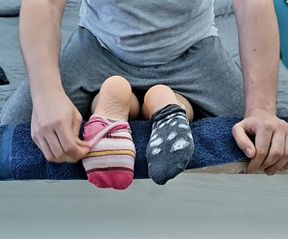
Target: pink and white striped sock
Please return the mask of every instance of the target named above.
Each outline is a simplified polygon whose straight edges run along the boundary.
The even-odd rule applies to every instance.
[[[131,130],[128,122],[118,122],[120,121],[113,122],[95,114],[94,113],[86,124],[84,130],[84,140],[89,142],[91,145],[91,150],[85,159],[83,159],[83,165],[86,171],[89,182],[100,188],[112,188],[120,190],[124,190],[132,183],[134,175],[135,148],[131,134]]]

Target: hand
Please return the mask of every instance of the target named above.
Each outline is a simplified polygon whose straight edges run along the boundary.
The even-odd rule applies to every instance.
[[[238,146],[251,160],[248,166],[247,173],[253,173],[260,169],[265,170],[265,174],[272,175],[279,171],[284,171],[288,169],[288,123],[278,118],[274,114],[263,109],[253,109],[246,115],[245,119],[238,123],[234,126],[232,132]],[[255,136],[255,146],[248,136]]]
[[[43,92],[36,97],[38,98],[33,100],[33,110],[31,126],[31,135],[34,142],[41,150],[48,161],[59,163],[66,162],[73,163],[86,156],[89,151],[90,147],[88,143],[81,140],[78,138],[80,127],[82,122],[82,118],[79,112],[66,95],[63,90],[55,90],[50,89]]]

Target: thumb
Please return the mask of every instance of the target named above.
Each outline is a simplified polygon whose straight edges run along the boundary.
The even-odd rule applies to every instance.
[[[248,158],[252,158],[255,157],[256,153],[256,150],[254,145],[250,138],[248,136],[244,127],[243,123],[240,122],[233,126],[232,133],[235,140],[238,146],[245,154]]]
[[[80,147],[86,147],[90,148],[90,144],[88,142],[84,141],[79,138],[80,130],[82,122],[82,118],[79,112],[76,112],[75,116],[74,116],[72,124],[72,128],[73,134],[77,137],[76,142]]]
[[[74,116],[72,120],[72,130],[75,136],[79,136],[80,129],[82,121],[82,117],[80,113],[77,110],[75,113],[74,111]]]
[[[78,151],[79,153],[78,158],[81,159],[85,157],[90,151],[91,146],[90,145],[88,142],[80,140],[81,139],[76,139],[76,142],[78,146]]]

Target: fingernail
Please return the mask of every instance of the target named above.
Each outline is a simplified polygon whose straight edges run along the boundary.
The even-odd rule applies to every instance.
[[[246,150],[246,156],[250,158],[251,156],[252,158],[252,149],[249,147],[247,147]]]

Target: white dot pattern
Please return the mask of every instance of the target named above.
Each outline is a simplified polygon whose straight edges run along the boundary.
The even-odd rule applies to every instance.
[[[159,125],[159,129],[163,128],[166,124],[166,122],[164,122]]]
[[[151,140],[155,140],[158,136],[158,134],[156,133],[151,135],[153,136],[149,139]]]
[[[181,138],[175,142],[172,146],[170,150],[170,152],[175,152],[173,151],[181,150],[187,147],[190,143],[186,140],[183,138]]]
[[[181,128],[185,129],[189,129],[189,126],[184,124],[179,124],[178,127]]]
[[[170,133],[167,139],[170,140],[174,139],[178,134],[176,133],[178,132],[174,132]]]
[[[158,138],[154,140],[155,141],[150,142],[150,146],[153,147],[159,146],[159,145],[163,143],[163,139],[162,138]]]
[[[156,155],[160,153],[162,151],[161,148],[154,148],[152,151],[152,155]]]
[[[170,125],[171,127],[176,125],[177,123],[177,121],[173,121]]]
[[[164,118],[169,119],[175,116],[176,115],[178,114],[176,113],[172,113],[174,114],[169,115],[166,117]]]

